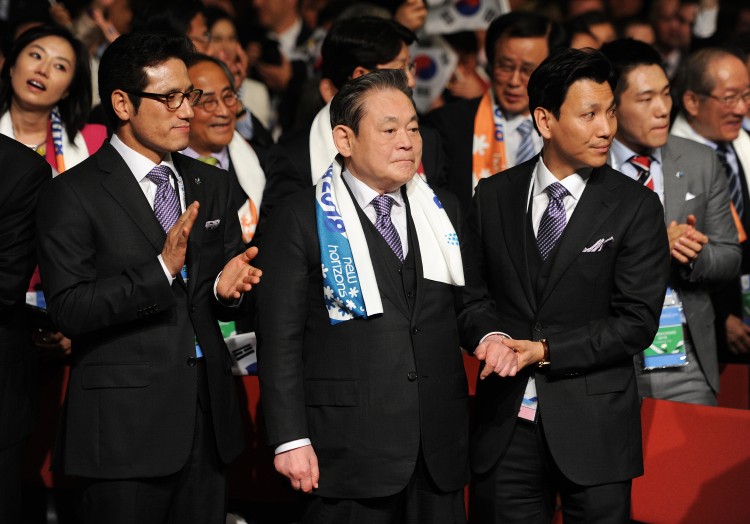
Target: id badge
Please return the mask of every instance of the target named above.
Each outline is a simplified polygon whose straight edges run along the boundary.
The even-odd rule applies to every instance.
[[[650,347],[642,353],[643,370],[649,370],[684,366],[688,364],[685,347],[684,333],[682,321],[682,308],[671,288],[667,288],[664,305],[660,317],[659,328],[655,338]]]
[[[742,275],[741,278],[743,317],[744,323],[750,325],[750,275]]]

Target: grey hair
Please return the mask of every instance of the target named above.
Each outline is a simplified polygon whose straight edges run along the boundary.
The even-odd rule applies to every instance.
[[[355,135],[358,135],[359,124],[364,115],[364,103],[365,95],[372,91],[398,90],[406,95],[414,106],[412,92],[408,85],[408,80],[404,71],[399,69],[384,69],[373,71],[347,82],[331,101],[330,114],[332,129],[341,124],[352,129]]]
[[[690,91],[702,95],[710,94],[715,86],[715,80],[708,70],[711,63],[717,60],[727,57],[735,57],[744,63],[743,59],[735,53],[728,49],[713,47],[715,48],[704,48],[690,55],[679,71],[675,81],[674,92],[675,99],[680,103],[685,92]]]

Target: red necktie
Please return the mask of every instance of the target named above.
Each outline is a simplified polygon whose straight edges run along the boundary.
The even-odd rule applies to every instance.
[[[646,155],[636,155],[627,160],[629,163],[634,166],[638,174],[637,181],[652,190],[654,190],[654,183],[650,171],[651,157]]]

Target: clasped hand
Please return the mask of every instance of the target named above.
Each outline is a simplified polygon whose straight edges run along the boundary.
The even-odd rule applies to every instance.
[[[478,345],[474,352],[476,358],[485,364],[480,373],[480,380],[484,379],[491,374],[494,373],[502,377],[514,376],[526,366],[541,361],[544,356],[544,348],[541,342],[536,342],[528,340],[516,340],[502,337],[498,335],[491,335]]]

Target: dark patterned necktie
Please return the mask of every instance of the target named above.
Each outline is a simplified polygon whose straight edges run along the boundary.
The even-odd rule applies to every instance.
[[[537,243],[539,251],[544,261],[553,249],[564,231],[566,224],[566,215],[564,201],[564,197],[569,194],[566,188],[558,182],[549,185],[546,189],[549,199],[548,205],[542,217],[537,235]]]
[[[654,189],[654,182],[650,172],[651,158],[647,155],[634,155],[627,161],[637,170],[638,176],[637,181],[639,182],[653,191]]]
[[[175,224],[181,213],[179,199],[176,191],[170,183],[170,178],[172,171],[169,167],[161,165],[157,165],[148,173],[147,178],[157,185],[154,201],[154,212],[158,220],[165,232],[168,232]]]
[[[744,210],[744,206],[742,190],[739,174],[733,169],[731,164],[728,160],[727,156],[729,152],[729,145],[726,143],[719,143],[717,146],[716,152],[726,172],[729,188],[731,200],[739,216],[742,217]]]
[[[400,237],[391,219],[391,209],[394,202],[392,197],[385,195],[379,195],[372,200],[372,204],[376,211],[376,217],[375,226],[378,231],[386,241],[401,262],[404,260],[403,251]]]

